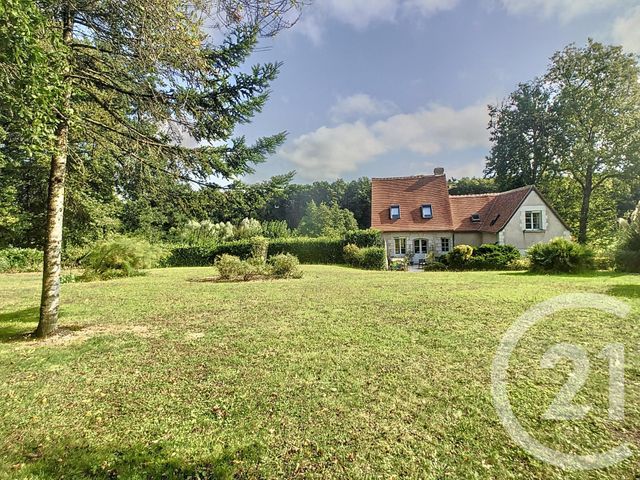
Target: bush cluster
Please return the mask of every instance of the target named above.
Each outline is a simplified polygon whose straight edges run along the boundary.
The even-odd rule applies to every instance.
[[[302,278],[302,272],[299,267],[299,261],[295,256],[288,254],[280,254],[269,258],[268,262],[261,261],[259,257],[253,257],[247,260],[243,260],[236,256],[227,254],[224,254],[217,258],[215,265],[219,274],[219,278],[224,280],[247,281],[257,278]]]
[[[367,229],[365,230],[355,230],[347,232],[344,237],[344,243],[347,245],[352,244],[360,248],[375,247],[383,247],[383,242],[381,232],[376,229]]]
[[[0,251],[0,272],[5,273],[32,272],[36,272],[42,270],[43,252],[37,249],[25,248],[7,248]]]
[[[383,270],[386,266],[386,254],[384,248],[380,247],[369,247],[361,248],[354,244],[348,244],[343,249],[343,255],[346,262],[353,267],[371,270]]]
[[[587,271],[595,269],[593,252],[590,248],[563,238],[557,238],[547,243],[540,243],[530,248],[527,252],[531,262],[530,271],[538,273],[575,273]]]
[[[477,248],[467,245],[459,245],[454,247],[452,251],[441,259],[441,262],[453,269],[460,270],[502,270],[507,269],[520,258],[520,253],[514,246],[508,245],[484,244]]]
[[[117,236],[96,243],[82,261],[82,265],[85,270],[82,280],[106,279],[139,275],[141,270],[155,267],[160,263],[165,253],[163,249],[142,239],[123,236]]]

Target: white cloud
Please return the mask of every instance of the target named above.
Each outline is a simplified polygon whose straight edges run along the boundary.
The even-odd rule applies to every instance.
[[[595,12],[602,11],[615,7],[627,5],[634,0],[499,0],[509,13],[516,14],[539,14],[547,17],[556,16],[565,21],[567,21],[579,16]]]
[[[459,151],[481,147],[488,147],[489,143],[486,127],[488,120],[488,112],[483,102],[458,110],[448,107],[435,105],[414,113],[393,115],[383,120],[368,124],[363,121],[341,123],[334,127],[322,127],[313,132],[300,136],[282,150],[281,155],[295,165],[301,175],[307,178],[336,178],[347,172],[353,172],[362,165],[372,161],[381,154],[396,153],[400,159],[403,152],[410,151],[428,157],[448,151]]]
[[[489,142],[486,129],[488,121],[487,106],[483,103],[479,103],[460,110],[436,105],[428,109],[411,114],[405,114],[395,115],[383,121],[375,123],[371,128],[384,143],[396,149],[404,148],[423,155],[433,155],[446,150],[460,150],[488,146]]]
[[[615,22],[613,27],[612,34],[613,39],[623,45],[628,50],[640,54],[640,7],[636,7],[623,17],[619,17]]]
[[[377,116],[382,116],[389,115],[397,110],[397,106],[393,102],[377,100],[366,94],[356,94],[343,98],[339,98],[338,102],[330,109],[330,117],[335,122],[342,122],[347,120],[362,119]]]
[[[394,22],[401,15],[414,17],[419,16],[430,16],[440,11],[451,10],[458,4],[460,0],[322,0],[313,3],[306,8],[296,30],[308,36],[316,44],[321,42],[323,25],[328,20],[333,20],[350,26],[358,30],[362,30],[375,23],[384,22]]]
[[[360,165],[385,152],[386,148],[384,144],[376,138],[363,122],[345,123],[332,128],[322,127],[313,132],[301,136],[294,140],[291,145],[285,147],[281,152],[282,156],[300,168],[299,174],[309,178],[336,178],[345,172],[355,171]]]

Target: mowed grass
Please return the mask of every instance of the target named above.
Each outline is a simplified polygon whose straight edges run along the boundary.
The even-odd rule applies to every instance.
[[[607,274],[547,277],[515,273],[420,273],[368,272],[339,267],[307,266],[304,279],[230,284],[192,282],[214,274],[212,269],[167,269],[151,271],[147,276],[103,282],[63,285],[62,323],[68,335],[41,343],[20,337],[35,328],[40,287],[38,274],[0,275],[0,478],[428,478],[636,478],[640,473],[638,444],[640,440],[640,276]],[[635,455],[616,466],[593,472],[566,472],[527,455],[506,433],[493,406],[491,394],[491,364],[502,335],[523,312],[544,299],[571,292],[606,293],[631,306],[631,314],[624,319],[587,309],[554,315],[532,329],[515,351],[510,370],[510,397],[517,416],[535,438],[560,451],[580,454],[597,453],[627,441]],[[571,364],[561,361],[556,369],[540,369],[540,357],[557,341],[586,347],[591,359],[590,377],[574,401],[593,406],[584,419],[569,423],[540,418],[566,380]],[[608,365],[597,353],[610,342],[625,344],[626,414],[623,422],[608,419]]]

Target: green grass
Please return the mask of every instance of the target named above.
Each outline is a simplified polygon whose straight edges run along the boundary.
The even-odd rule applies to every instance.
[[[35,328],[40,287],[38,274],[0,275],[0,478],[115,478],[397,478],[636,478],[640,471],[638,444],[640,440],[640,276],[607,274],[551,277],[489,272],[415,274],[361,271],[338,267],[307,266],[304,279],[226,284],[192,282],[214,274],[210,268],[152,270],[147,276],[112,281],[63,285],[62,325],[70,330],[68,335],[41,343],[22,338]],[[515,412],[536,438],[561,451],[581,453],[600,451],[625,441],[634,444],[634,457],[605,471],[572,473],[544,464],[524,452],[506,434],[493,407],[490,389],[491,361],[504,331],[529,307],[554,295],[572,292],[608,293],[632,306],[632,314],[623,320],[589,310],[554,315],[533,329],[517,349],[510,372],[513,379],[510,393]],[[567,363],[552,371],[538,368],[543,351],[560,340],[587,347],[593,371],[575,402],[593,404],[593,410],[581,421],[569,424],[539,419],[566,379]],[[607,420],[607,365],[595,355],[612,340],[626,345],[626,421]]]

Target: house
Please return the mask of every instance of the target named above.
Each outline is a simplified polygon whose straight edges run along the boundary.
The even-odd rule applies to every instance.
[[[514,245],[522,253],[536,243],[545,242],[557,237],[570,237],[570,229],[534,185],[500,193],[454,196],[449,193],[444,169],[436,168],[433,175],[391,178],[372,178],[372,227],[381,231],[389,257],[393,258],[413,254],[413,263],[418,263],[432,253],[437,256],[447,253],[456,245],[507,244]]]

